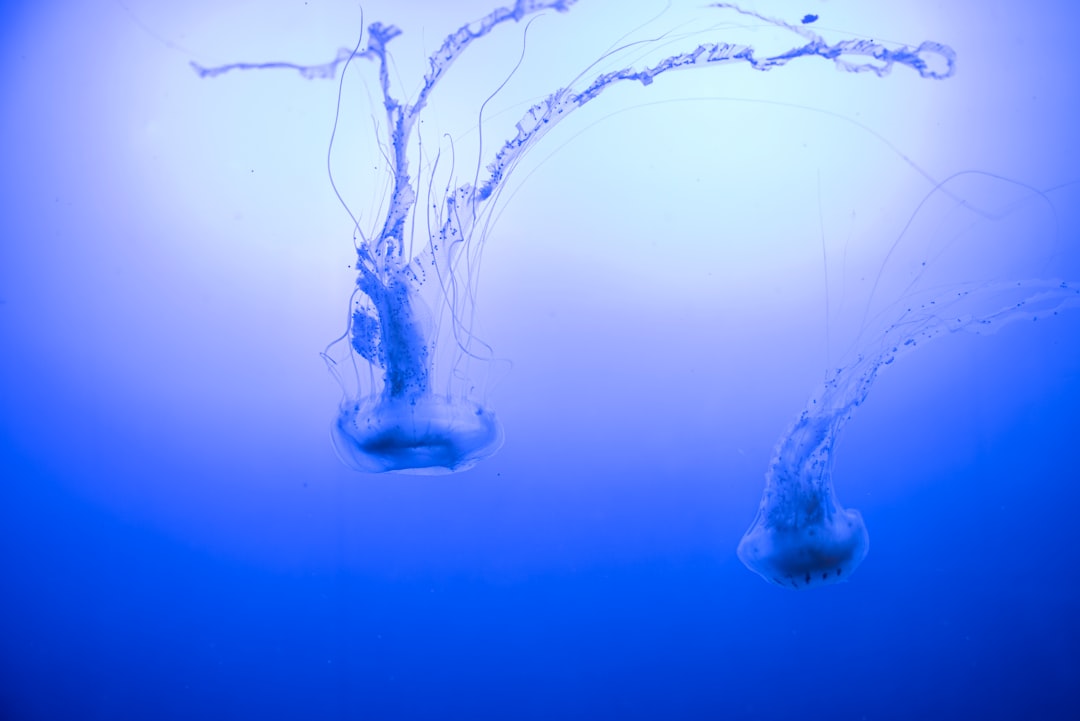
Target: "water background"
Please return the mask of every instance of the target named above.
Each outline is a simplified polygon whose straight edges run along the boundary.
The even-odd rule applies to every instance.
[[[359,37],[359,10],[343,2],[187,3],[181,7],[58,0],[5,3],[0,18],[0,179],[0,717],[7,719],[217,719],[1074,718],[1080,684],[1080,571],[1076,566],[1080,313],[1011,326],[993,336],[953,335],[904,358],[884,374],[837,446],[835,478],[841,502],[861,510],[871,533],[871,553],[850,582],[801,594],[768,585],[740,564],[733,550],[754,515],[772,447],[850,339],[867,291],[862,279],[932,187],[899,153],[937,179],[975,168],[1045,189],[1078,180],[1077,62],[1071,52],[1080,12],[1065,2],[867,5],[851,1],[758,3],[754,9],[793,20],[818,12],[817,30],[833,39],[856,33],[897,43],[939,40],[958,52],[957,76],[937,83],[900,68],[887,78],[844,75],[825,62],[805,62],[764,74],[740,67],[699,70],[612,93],[554,131],[522,166],[485,252],[479,306],[482,335],[511,366],[488,391],[508,438],[497,457],[465,473],[440,477],[356,475],[335,458],[327,434],[340,395],[318,352],[342,331],[352,282],[350,228],[324,172],[337,85],[281,72],[199,79],[186,63],[282,60],[321,63]],[[660,10],[584,0],[569,13],[544,16],[532,27],[519,97],[550,93],[591,55]],[[1056,214],[1023,210],[987,250],[1036,257],[1048,277],[1077,278],[1078,192],[1054,194]],[[392,46],[406,88],[446,33],[492,9],[486,3],[365,2],[365,19],[396,23],[407,33]],[[445,87],[446,118],[476,111],[463,97],[506,75],[521,51],[520,27],[507,27]],[[372,151],[370,125],[354,125],[341,141],[360,167]],[[363,208],[380,190],[360,171],[344,181]],[[367,103],[358,81],[347,102]]]

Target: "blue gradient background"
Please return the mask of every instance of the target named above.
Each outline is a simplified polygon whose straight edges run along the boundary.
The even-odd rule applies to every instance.
[[[982,337],[956,334],[904,358],[884,374],[838,444],[835,478],[841,502],[862,511],[872,536],[871,553],[851,582],[801,594],[770,586],[739,564],[733,549],[754,515],[773,444],[800,410],[865,302],[847,253],[873,264],[930,187],[895,151],[845,118],[872,129],[934,177],[977,168],[1047,189],[1079,178],[1077,8],[1066,2],[761,2],[748,7],[794,20],[814,11],[827,38],[852,32],[899,43],[935,39],[957,50],[958,75],[938,83],[901,68],[885,79],[840,74],[826,62],[802,62],[765,75],[734,66],[663,78],[651,89],[623,87],[555,130],[520,172],[486,251],[479,307],[483,338],[514,366],[488,394],[508,433],[501,453],[468,473],[439,477],[356,475],[334,457],[327,435],[339,392],[317,353],[342,330],[352,280],[350,227],[326,180],[325,156],[337,85],[275,72],[199,80],[186,64],[276,60],[318,63],[357,39],[360,11],[349,2],[191,2],[168,7],[133,1],[5,3],[0,20],[0,173],[0,716],[4,719],[217,719],[1074,718],[1080,699],[1080,567],[1076,563],[1080,312]],[[582,65],[571,51],[601,49],[659,9],[587,1],[534,24],[522,82],[543,95]],[[402,78],[412,78],[446,33],[492,9],[486,2],[365,2],[366,19],[392,22],[407,31],[393,46]],[[1075,193],[1057,202],[1059,251],[1048,275],[1077,278],[1080,213]],[[520,28],[505,28],[483,56],[502,76],[520,52]],[[343,152],[371,152],[370,124],[345,132]],[[461,61],[456,82],[481,84],[478,66]],[[366,198],[379,191],[359,178],[343,190]]]

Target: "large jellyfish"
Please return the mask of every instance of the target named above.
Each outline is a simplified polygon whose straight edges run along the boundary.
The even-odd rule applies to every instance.
[[[1041,191],[1015,181],[976,171],[961,172],[936,185],[913,212],[906,225],[886,247],[875,274],[870,275],[866,302],[851,323],[850,348],[775,447],[758,513],[736,550],[744,564],[768,581],[788,588],[807,588],[846,580],[868,554],[868,533],[860,512],[840,506],[832,482],[834,452],[841,430],[866,398],[880,373],[902,357],[936,339],[961,331],[979,334],[992,334],[1011,323],[1052,318],[1064,309],[1080,305],[1080,283],[1046,276],[1049,267],[1063,270],[1061,241],[1056,223],[1056,197],[1075,188],[1067,186]]]
[[[428,70],[412,99],[400,100],[392,86],[388,44],[401,33],[397,27],[375,23],[368,27],[366,48],[342,49],[333,61],[310,67],[287,62],[239,63],[213,68],[194,67],[205,78],[236,70],[289,68],[308,78],[335,78],[339,64],[347,68],[354,59],[373,61],[377,68],[380,104],[385,112],[385,137],[379,142],[386,162],[386,202],[376,223],[368,223],[353,215],[357,277],[346,331],[325,353],[345,392],[331,431],[335,447],[344,463],[363,472],[445,473],[466,469],[496,452],[503,440],[501,425],[484,399],[481,375],[493,357],[488,345],[477,338],[474,326],[477,270],[484,241],[492,229],[493,211],[512,171],[526,153],[557,124],[614,84],[631,80],[648,87],[659,76],[673,70],[746,63],[758,71],[769,71],[801,58],[823,58],[845,72],[887,75],[895,65],[907,66],[926,78],[945,78],[953,72],[953,51],[935,42],[892,48],[863,38],[830,43],[806,27],[771,18],[723,2],[706,11],[733,14],[797,38],[796,44],[765,52],[750,45],[701,40],[702,31],[689,32],[680,27],[646,39],[624,39],[612,49],[597,52],[598,59],[569,82],[534,104],[516,124],[516,132],[496,150],[481,174],[482,156],[471,163],[455,163],[454,138],[444,138],[433,151],[415,131],[435,88],[466,49],[500,26],[549,9],[565,13],[576,0],[520,0],[450,34],[428,60]],[[496,86],[480,106],[475,129],[481,138],[488,126],[483,109],[499,90]]]

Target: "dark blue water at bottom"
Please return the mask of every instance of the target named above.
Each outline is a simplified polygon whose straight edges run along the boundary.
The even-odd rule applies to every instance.
[[[876,471],[882,492],[860,498],[875,544],[865,565],[851,582],[802,593],[773,587],[746,571],[734,556],[734,538],[712,537],[723,524],[674,527],[699,517],[689,507],[709,499],[702,482],[673,484],[669,498],[647,498],[649,471],[576,496],[578,504],[607,510],[590,531],[583,514],[558,509],[574,492],[542,489],[545,478],[507,477],[462,484],[463,504],[422,509],[405,521],[421,534],[424,521],[440,528],[482,494],[523,493],[548,520],[537,537],[483,527],[485,513],[462,519],[461,537],[502,542],[502,558],[529,558],[523,569],[491,562],[501,551],[440,550],[422,536],[398,558],[371,569],[347,551],[286,568],[237,559],[132,522],[87,500],[10,448],[4,448],[0,541],[4,571],[4,612],[0,619],[3,718],[15,719],[132,719],[719,718],[745,719],[1070,718],[1077,698],[1080,574],[1069,562],[1078,502],[1073,412],[1080,400],[1079,370],[1066,359],[1038,353],[1016,369],[1037,375],[989,409],[981,441],[963,421],[988,379],[960,380],[946,397],[908,401],[898,430],[895,413],[870,406],[843,442],[848,454],[837,466],[838,482]],[[993,353],[1012,341],[1039,342],[1036,330],[972,340]],[[897,382],[882,389],[883,407],[912,392]],[[883,428],[894,428],[892,438],[865,453],[859,449]],[[364,509],[340,508],[339,518],[364,518]],[[879,453],[909,462],[882,468]],[[424,567],[412,561],[424,552],[439,560]],[[164,470],[154,483],[179,483]],[[714,509],[723,517],[746,509]]]

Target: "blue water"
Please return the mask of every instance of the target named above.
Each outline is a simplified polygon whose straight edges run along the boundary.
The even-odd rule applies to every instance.
[[[520,17],[481,3],[370,2],[360,9],[319,3],[192,3],[169,9],[137,1],[5,4],[3,12],[3,206],[0,257],[0,476],[3,480],[0,717],[13,719],[272,718],[1073,718],[1080,693],[1079,573],[1072,568],[1080,375],[1080,186],[1070,34],[1079,14],[1066,4],[863,7],[852,2],[630,8],[610,0],[522,3]]]

